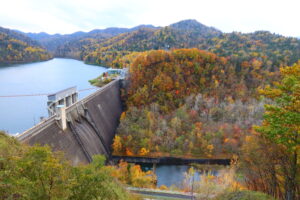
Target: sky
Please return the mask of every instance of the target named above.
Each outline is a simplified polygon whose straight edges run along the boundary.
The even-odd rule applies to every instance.
[[[95,29],[101,29],[109,27],[133,27],[142,24],[151,24],[157,26],[165,26],[186,19],[194,19],[208,26],[212,26],[224,32],[230,32],[234,31],[245,32],[252,32],[258,30],[267,30],[271,32],[287,36],[300,36],[300,16],[299,12],[300,6],[300,0],[0,0],[0,26],[13,29],[17,29],[26,32],[46,32],[51,34],[58,33],[64,34],[71,33],[78,31],[89,31]]]

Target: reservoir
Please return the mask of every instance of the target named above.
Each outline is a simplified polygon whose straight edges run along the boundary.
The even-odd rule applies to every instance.
[[[77,90],[90,89],[79,93],[79,98],[82,98],[94,92],[96,88],[95,88],[87,81],[101,75],[107,68],[85,64],[81,61],[69,59],[56,58],[48,61],[26,64],[3,66],[0,67],[0,96],[7,96],[39,94],[50,94],[73,86],[77,86]],[[4,97],[0,97],[0,130],[3,130],[11,134],[21,133],[40,122],[40,117],[48,117],[47,106],[47,95],[41,96]]]

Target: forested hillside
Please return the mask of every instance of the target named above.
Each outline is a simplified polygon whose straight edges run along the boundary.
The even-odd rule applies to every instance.
[[[220,57],[212,53],[196,49],[176,49],[169,51],[157,50],[141,53],[130,64],[129,88],[123,94],[127,107],[121,116],[119,126],[112,147],[116,155],[159,157],[163,156],[209,158],[238,158],[238,170],[246,188],[265,192],[279,199],[299,199],[299,143],[299,132],[300,120],[299,116],[300,100],[300,61],[290,67],[281,67],[280,71],[272,72],[270,68],[259,65],[241,65],[239,69],[235,67],[236,63],[227,58]]]
[[[235,63],[240,66],[249,66],[255,60],[259,62],[262,67],[271,71],[275,71],[277,67],[282,66],[290,65],[298,61],[300,57],[300,40],[296,38],[280,36],[280,35],[273,34],[267,31],[257,31],[253,33],[244,34],[236,32],[224,34],[217,38],[208,39],[203,44],[199,44],[198,48],[202,49],[206,49],[220,56],[224,56],[231,59]]]
[[[248,34],[236,33],[222,33],[214,32],[207,34],[197,33],[186,31],[181,31],[170,26],[158,30],[144,29],[134,32],[117,36],[97,45],[99,46],[95,51],[89,52],[84,52],[87,56],[83,58],[85,62],[116,67],[112,62],[120,55],[138,51],[139,52],[155,49],[162,49],[164,50],[180,48],[196,48],[209,51],[215,53],[220,56],[224,56],[229,59],[232,60],[236,67],[251,65],[255,63],[265,68],[268,68],[272,71],[278,70],[278,67],[291,64],[297,61],[300,57],[300,40],[295,38],[288,38],[265,31],[261,31]],[[109,52],[114,52],[114,54],[110,54]]]
[[[2,28],[0,26],[0,64],[6,64],[23,63],[39,61],[47,60],[51,58],[52,56],[43,48],[37,42],[22,34],[8,29]]]
[[[131,28],[119,28],[115,27],[103,29],[95,29],[89,32],[83,32],[81,31],[70,34],[55,34],[53,35],[45,33],[24,33],[29,37],[37,41],[45,48],[56,56],[59,57],[69,57],[74,58],[74,55],[76,55],[76,59],[80,59],[77,55],[84,52],[90,52],[91,49],[94,50],[96,49],[91,47],[96,44],[102,41],[100,39],[105,39],[113,37],[123,33],[134,31],[140,28],[147,27],[156,28],[151,25],[141,25]],[[89,44],[90,48],[86,49],[82,46],[86,46],[86,41],[84,40],[91,41]]]
[[[181,156],[210,157],[220,157],[229,156],[237,152],[247,134],[251,132],[252,124],[259,124],[262,118],[263,102],[257,99],[256,88],[269,84],[279,76],[276,74],[255,66],[246,66],[237,71],[232,63],[224,57],[219,57],[212,53],[196,49],[176,49],[171,51],[158,50],[146,52],[139,55],[130,66],[130,85],[124,97],[128,108],[122,115],[114,146],[116,154],[135,155],[158,155],[163,154]]]
[[[70,57],[83,60],[88,63],[102,65],[112,67],[125,67],[121,61],[115,62],[123,57],[133,52],[140,52],[159,49],[166,50],[181,48],[196,48],[208,51],[231,60],[238,70],[242,65],[245,66],[255,65],[259,67],[267,68],[271,71],[276,71],[281,66],[290,65],[295,62],[300,58],[300,40],[296,38],[280,36],[266,31],[259,31],[252,33],[245,34],[236,32],[230,33],[224,33],[212,27],[208,27],[194,20],[186,20],[160,28],[146,26],[138,27],[126,32],[114,35],[110,34],[106,35],[100,34],[93,36],[87,36],[79,40],[65,43],[57,48],[56,55],[64,57]]]
[[[83,51],[81,55],[85,55],[81,58],[88,63],[117,67],[112,62],[119,58],[132,52],[141,52],[149,50],[162,49],[182,48],[186,48],[197,47],[197,45],[200,41],[215,37],[220,35],[221,31],[211,27],[208,27],[194,20],[186,20],[171,25],[166,27],[161,28],[149,27],[139,27],[133,31],[118,35],[100,43],[91,44],[93,51]],[[67,50],[72,51],[72,48]]]
[[[28,36],[37,41],[45,48],[57,57],[62,57],[73,58],[85,61],[87,63],[119,68],[128,66],[128,58],[123,58],[132,53],[154,50],[169,50],[181,48],[196,48],[208,51],[216,54],[216,55],[225,57],[232,62],[237,70],[244,66],[256,65],[259,69],[261,67],[273,71],[277,71],[280,66],[290,65],[296,62],[300,57],[300,39],[273,34],[267,31],[260,31],[245,34],[237,32],[229,33],[224,33],[215,28],[206,26],[194,20],[184,20],[165,27],[156,27],[149,25],[143,25],[132,28],[118,28],[96,29],[87,33],[83,32],[79,32],[63,35],[59,34],[51,35],[44,33],[27,33]]]

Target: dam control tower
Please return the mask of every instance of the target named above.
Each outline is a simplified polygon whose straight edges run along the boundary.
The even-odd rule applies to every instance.
[[[78,92],[76,86],[74,86],[49,95],[48,96],[48,103],[47,101],[48,109],[48,113],[49,117],[53,116],[54,115],[59,111],[59,107],[64,106],[65,108],[70,106],[78,101]]]

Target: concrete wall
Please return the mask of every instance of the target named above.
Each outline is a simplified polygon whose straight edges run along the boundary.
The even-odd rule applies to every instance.
[[[86,163],[90,162],[93,155],[98,154],[103,154],[110,157],[111,145],[119,120],[122,110],[122,106],[120,96],[120,84],[119,80],[115,80],[100,89],[91,95],[76,103],[66,109],[67,117],[67,129],[63,131],[62,130],[58,121],[55,116],[52,117],[19,135],[18,138],[20,141],[31,145],[36,144],[47,145],[51,146],[54,151],[64,151],[66,158],[72,161],[73,165],[77,165],[80,163]]]

